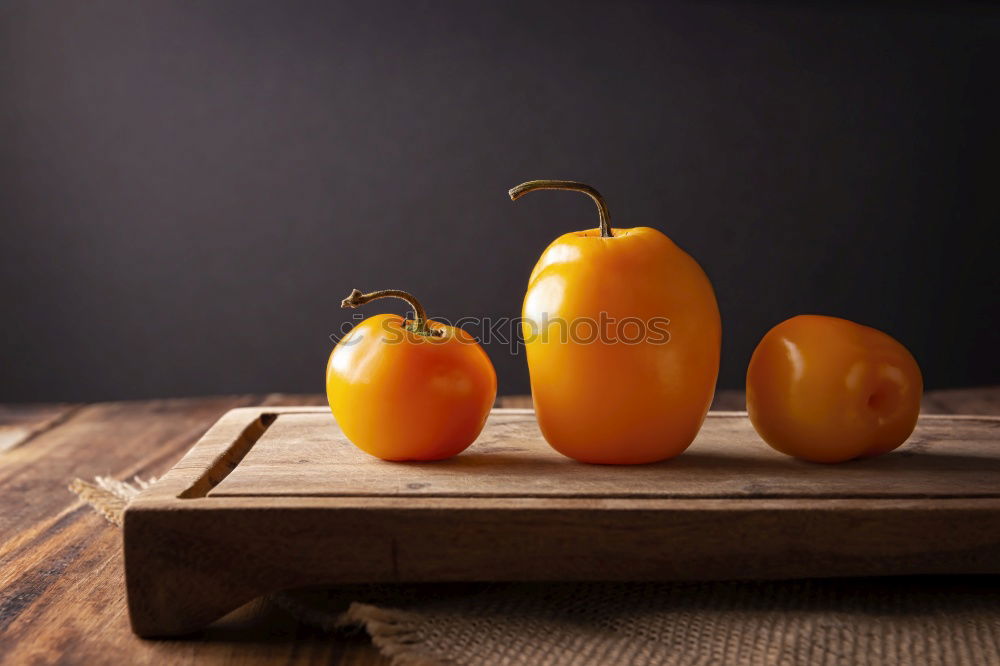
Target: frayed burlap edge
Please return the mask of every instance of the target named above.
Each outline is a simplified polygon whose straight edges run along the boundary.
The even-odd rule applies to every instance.
[[[69,489],[102,515],[105,519],[121,528],[124,511],[130,501],[149,486],[156,482],[155,478],[144,480],[135,476],[132,483],[117,480],[110,477],[99,476],[94,479],[94,483],[90,483],[78,478],[74,479],[69,485]]]
[[[349,608],[340,618],[340,626],[361,625],[371,637],[373,644],[385,655],[401,666],[439,666],[443,662],[423,652],[423,637],[419,630],[419,616],[402,611],[381,608],[361,603],[352,603]]]
[[[373,643],[384,656],[388,657],[398,666],[441,666],[447,663],[423,650],[424,638],[420,631],[420,616],[400,610],[386,609],[358,602],[351,603],[346,611],[335,616],[299,602],[293,594],[278,593],[269,597],[271,601],[304,623],[329,631],[356,628],[360,627],[367,632]]]
[[[362,627],[382,654],[400,666],[440,666],[445,663],[421,650],[418,616],[407,612],[381,608],[361,603],[352,603],[345,612],[338,614],[328,613],[298,602],[293,594],[279,593],[271,596],[267,599],[303,623],[328,631],[358,627]],[[125,508],[141,492],[156,482],[156,478],[144,479],[135,476],[130,483],[109,477],[99,476],[91,483],[76,477],[67,488],[113,524],[121,528]]]

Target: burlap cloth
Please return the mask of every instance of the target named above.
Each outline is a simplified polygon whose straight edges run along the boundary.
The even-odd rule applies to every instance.
[[[366,630],[376,646],[397,664],[541,665],[822,664],[966,664],[980,666],[1000,664],[1000,580],[996,577],[898,578],[677,584],[523,584],[363,586],[283,593],[269,599],[303,621],[333,631]],[[70,488],[112,522],[120,525],[123,508],[146,483],[138,480],[131,484],[100,477],[93,485],[76,479]]]

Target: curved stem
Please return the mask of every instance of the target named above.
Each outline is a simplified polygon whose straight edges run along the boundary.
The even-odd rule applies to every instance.
[[[341,307],[348,308],[357,308],[371,301],[383,298],[396,298],[406,301],[412,308],[415,314],[414,327],[414,332],[426,335],[435,335],[436,333],[428,328],[426,312],[418,300],[411,294],[405,291],[389,289],[376,291],[368,293],[363,293],[355,288],[348,297],[342,300]]]
[[[599,213],[601,236],[607,238],[612,237],[609,211],[603,198],[596,189],[586,184],[574,181],[554,180],[534,180],[520,184],[509,190],[509,197],[515,201],[523,195],[536,190],[563,190],[581,192],[591,197],[597,205]]]

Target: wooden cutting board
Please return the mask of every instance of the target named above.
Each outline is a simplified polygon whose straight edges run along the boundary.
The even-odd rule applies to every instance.
[[[137,498],[125,512],[124,544],[129,606],[133,629],[142,636],[172,635],[195,631],[255,596],[292,587],[369,582],[557,580],[695,580],[960,573],[1000,573],[1000,417],[924,416],[906,446],[882,458],[822,466],[792,459],[773,451],[756,436],[744,412],[711,412],[698,438],[682,456],[666,463],[631,467],[585,465],[560,456],[543,441],[531,410],[495,410],[479,440],[459,457],[436,463],[390,463],[363,454],[346,440],[326,408],[242,408],[227,413],[162,480]]]

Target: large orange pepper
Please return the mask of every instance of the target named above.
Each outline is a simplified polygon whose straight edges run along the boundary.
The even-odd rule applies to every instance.
[[[699,431],[713,397],[719,366],[722,327],[713,288],[698,263],[662,233],[649,227],[611,228],[607,206],[595,188],[577,182],[544,180],[524,183],[510,190],[512,200],[539,189],[571,190],[589,195],[598,205],[600,228],[562,234],[543,253],[530,276],[523,307],[523,330],[536,416],[545,439],[558,451],[583,462],[615,464],[647,463],[672,458],[686,449]]]
[[[750,419],[758,433],[771,447],[789,455],[816,462],[837,462],[886,453],[901,445],[913,431],[919,414],[923,383],[918,363],[902,344],[881,331],[840,318],[815,315],[800,315],[778,324],[764,336],[751,357],[746,377],[747,407]]]
[[[465,330],[428,320],[421,304],[409,293],[397,290],[385,290],[364,294],[355,289],[342,303],[343,307],[358,307],[372,300],[387,297],[401,298],[410,304],[415,314],[413,322],[392,314],[381,314],[363,320],[338,342],[329,359],[326,375],[327,395],[332,412],[345,435],[358,447],[371,455],[394,461],[443,459],[456,455],[469,446],[481,432],[496,397],[497,382],[494,368],[482,347]]]

